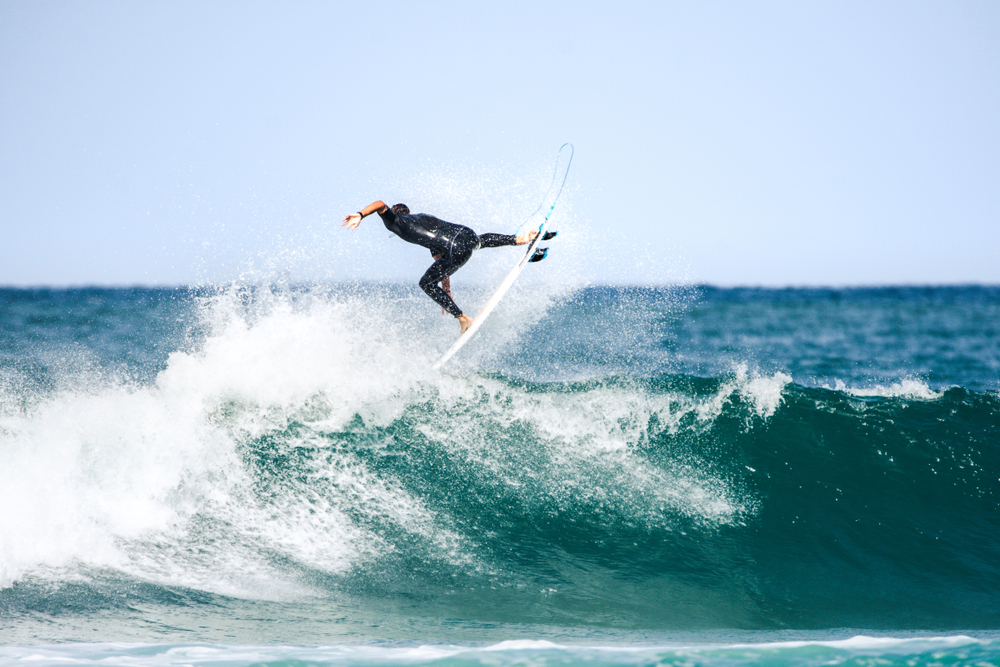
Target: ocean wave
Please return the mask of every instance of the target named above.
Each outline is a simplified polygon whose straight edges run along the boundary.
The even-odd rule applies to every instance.
[[[957,386],[936,391],[917,380],[858,390],[855,385],[806,386],[784,371],[752,371],[747,363],[710,375],[642,368],[550,381],[516,368],[508,372],[475,370],[471,362],[522,349],[517,327],[489,339],[498,347],[471,348],[468,362],[440,375],[428,369],[439,350],[427,344],[455,324],[398,294],[288,293],[237,288],[203,296],[188,344],[175,348],[149,383],[112,377],[11,398],[0,419],[4,465],[0,474],[0,603],[29,611],[45,600],[46,585],[75,581],[97,593],[137,584],[151,586],[156,600],[169,600],[177,589],[238,600],[295,601],[332,597],[373,609],[391,609],[399,600],[423,600],[418,614],[502,622],[635,628],[992,627],[1000,619],[998,527],[1000,398]],[[558,295],[539,292],[534,308],[539,323]],[[108,605],[108,594],[74,596],[83,607]],[[407,326],[387,328],[386,313]]]

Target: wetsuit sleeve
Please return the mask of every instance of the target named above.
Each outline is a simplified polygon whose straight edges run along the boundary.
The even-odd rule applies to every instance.
[[[391,208],[387,207],[385,212],[379,212],[378,214],[386,226],[395,225],[396,223],[396,217],[394,213]]]

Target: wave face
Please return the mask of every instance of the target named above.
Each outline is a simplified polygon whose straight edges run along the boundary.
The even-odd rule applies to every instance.
[[[155,290],[1,291],[3,340],[0,356],[0,610],[9,642],[186,636],[225,641],[425,636],[487,638],[492,627],[506,637],[539,626],[633,632],[861,628],[889,630],[994,629],[1000,625],[1000,431],[998,290],[983,287],[898,290],[530,289],[514,294],[446,373],[428,370],[458,328],[411,288],[379,286],[236,288],[206,292]]]

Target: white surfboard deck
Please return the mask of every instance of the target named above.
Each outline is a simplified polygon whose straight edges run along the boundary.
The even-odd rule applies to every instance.
[[[537,227],[538,235],[529,245],[526,252],[505,278],[477,315],[470,326],[431,368],[438,370],[460,350],[475,334],[511,287],[534,254],[545,235],[550,217],[564,185],[572,159],[574,150],[572,144],[567,143],[561,147],[557,156],[556,167],[552,182],[538,210],[529,217],[529,221],[544,209],[544,217]]]

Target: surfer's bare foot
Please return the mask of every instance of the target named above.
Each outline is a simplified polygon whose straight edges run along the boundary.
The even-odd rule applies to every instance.
[[[521,234],[516,237],[516,245],[524,245],[529,243],[535,239],[538,234],[538,230],[531,230]]]
[[[457,318],[461,326],[461,334],[464,334],[466,332],[473,322],[473,318],[470,317],[464,314],[462,314]]]

